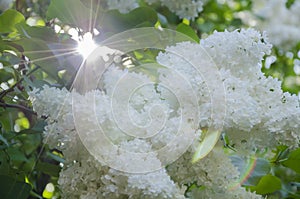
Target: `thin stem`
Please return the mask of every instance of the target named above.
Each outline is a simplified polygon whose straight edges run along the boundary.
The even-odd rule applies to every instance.
[[[16,108],[26,112],[30,113],[34,115],[37,115],[35,114],[37,113],[32,110],[24,106],[16,104],[9,104],[2,102],[0,102],[0,107],[7,108]]]

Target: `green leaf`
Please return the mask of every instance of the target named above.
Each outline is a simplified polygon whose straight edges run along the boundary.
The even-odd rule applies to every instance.
[[[287,0],[286,2],[286,6],[289,10],[291,7],[295,2],[295,0]]]
[[[3,63],[4,66],[12,66],[20,63],[21,59],[20,61],[20,58],[15,55],[10,53],[4,52],[0,57],[0,62]],[[0,44],[1,46],[1,42],[0,40]],[[8,50],[7,48],[6,50]]]
[[[0,80],[1,84],[3,82],[5,82],[14,77],[12,73],[7,71],[9,69],[5,67],[4,66],[5,69],[0,70]]]
[[[67,24],[72,25],[76,27],[78,27],[88,32],[94,23],[93,21],[95,18],[94,12],[86,7],[80,0],[52,0],[48,8],[47,14],[47,18],[50,19],[58,18],[61,22]]]
[[[8,50],[11,48],[9,47],[11,46],[7,45],[7,41],[2,40],[1,36],[0,38],[0,52],[3,52],[4,50]]]
[[[60,165],[56,165],[48,163],[42,162],[38,162],[36,166],[36,169],[42,172],[51,176],[58,177],[59,175],[59,173],[61,169],[59,166]]]
[[[7,150],[7,152],[10,156],[12,162],[15,166],[19,166],[23,163],[28,161],[28,160],[24,153],[19,150],[19,148],[13,147],[9,147]]]
[[[131,68],[127,69],[130,71],[133,71],[137,73],[141,73],[147,75],[152,81],[156,82],[160,81],[158,79],[158,70],[165,67],[159,64],[155,63],[144,63],[144,64]]]
[[[53,29],[52,29],[48,27],[35,26],[37,27],[27,25],[25,22],[24,23],[20,23],[16,25],[16,28],[21,36],[25,38],[33,38],[40,39],[44,41],[53,42],[58,42],[58,38],[56,34]]]
[[[23,140],[22,150],[24,151],[26,155],[29,155],[35,151],[41,143],[41,135],[39,134],[26,134],[28,135],[24,135]]]
[[[208,33],[212,32],[214,28],[215,24],[213,22],[209,21],[205,21],[204,23],[199,25],[199,27],[198,27],[201,32]]]
[[[31,190],[31,186],[28,184],[24,182],[20,182],[13,178],[9,176],[4,175],[0,175],[0,193],[1,199],[27,199],[29,195]]]
[[[154,26],[158,19],[157,13],[152,8],[146,7],[139,7],[126,14],[122,14],[115,10],[110,11],[106,12],[101,20],[102,20],[101,26],[104,27],[106,32],[113,32],[115,33],[127,30],[132,28],[145,27],[154,27]]]
[[[31,62],[40,66],[43,71],[44,71],[53,78],[57,80],[59,79],[58,74],[58,69],[59,65],[58,61],[48,46],[47,43],[42,40],[33,38],[29,39],[30,38],[24,38],[15,43],[17,43],[23,47],[23,54],[30,59]]]
[[[21,22],[24,22],[25,20],[24,16],[19,12],[15,10],[9,9],[10,10],[6,10],[3,14],[0,15],[0,32],[3,33],[8,33],[12,32],[16,30],[15,25]]]
[[[275,176],[269,174],[262,177],[257,185],[258,186],[249,187],[251,191],[256,191],[257,194],[269,194],[281,189],[281,180]]]
[[[167,27],[168,23],[168,21],[166,17],[166,16],[163,15],[159,13],[157,13],[158,19],[160,23],[161,26],[163,27]]]
[[[300,174],[300,148],[299,148],[295,150],[290,153],[287,160],[283,161],[282,164],[286,167],[290,168],[296,172]]]
[[[0,37],[0,52],[2,52],[6,50],[16,51],[14,52],[16,52],[21,50],[22,48],[18,45],[11,41],[6,40],[2,40]]]
[[[2,137],[4,136],[0,134],[0,144],[2,142],[7,146],[9,146],[8,141],[7,142],[6,138]]]
[[[0,121],[2,129],[6,131],[13,131],[14,121],[16,117],[17,119],[18,110],[13,109],[7,110],[9,109],[5,109],[1,111],[1,108],[0,111]]]
[[[282,145],[279,146],[278,147],[277,145],[276,150],[273,151],[275,154],[273,158],[271,160],[272,163],[279,164],[281,162],[285,161],[287,158],[289,154],[289,150],[288,146]]]
[[[0,176],[1,174],[5,174],[5,175],[9,173],[10,169],[9,161],[7,155],[4,151],[0,151]]]
[[[23,164],[22,163],[22,167],[20,167],[20,170],[23,172],[21,173],[28,174],[32,173],[32,172],[35,167],[36,162],[37,160],[36,161],[36,156],[32,155],[28,160],[28,161]],[[23,179],[26,177],[25,175]]]
[[[37,123],[30,129],[33,131],[39,132],[43,132],[44,131],[44,127],[48,124],[43,120],[41,120],[37,121]]]
[[[176,29],[177,31],[182,33],[188,36],[194,40],[195,40],[198,44],[200,40],[194,29],[188,25],[187,25],[183,23],[182,23],[178,25]]]

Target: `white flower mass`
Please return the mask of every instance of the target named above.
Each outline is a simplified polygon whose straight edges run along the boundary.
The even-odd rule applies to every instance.
[[[109,10],[113,10],[116,9],[120,11],[120,13],[127,13],[132,10],[138,7],[139,6],[137,2],[137,0],[107,0],[107,5]]]
[[[205,0],[179,0],[181,1],[175,0],[145,0],[148,4],[159,3],[162,5],[167,7],[171,12],[175,13],[178,17],[182,19],[184,18],[194,20],[203,9],[203,6],[205,2]],[[110,10],[114,10],[115,9],[120,11],[120,13],[127,13],[136,8],[139,7],[138,0],[107,0],[108,9]]]
[[[146,74],[136,73],[113,65],[103,74],[104,91],[93,90],[83,94],[72,91],[45,86],[40,90],[35,90],[30,93],[30,99],[36,112],[41,116],[46,116],[47,125],[44,132],[44,141],[49,147],[61,150],[66,161],[59,177],[59,183],[63,198],[78,198],[82,199],[107,198],[129,198],[134,199],[179,198],[216,198],[240,199],[263,198],[239,186],[232,189],[231,185],[237,182],[240,174],[222,148],[222,144],[218,143],[212,151],[206,157],[194,164],[190,162],[205,130],[210,124],[211,101],[208,88],[205,84],[205,79],[198,76],[186,60],[202,60],[199,48],[204,48],[215,63],[221,75],[226,95],[226,116],[225,121],[216,121],[224,124],[223,130],[234,144],[237,152],[243,155],[249,155],[256,149],[267,147],[274,147],[279,144],[294,146],[299,143],[300,115],[299,100],[297,96],[282,92],[281,82],[276,79],[266,76],[261,72],[262,62],[265,55],[269,54],[272,47],[268,42],[267,36],[252,29],[246,30],[242,29],[231,32],[215,32],[207,38],[201,40],[200,44],[187,42],[183,42],[169,47],[157,56],[157,62],[177,72],[187,79],[199,97],[195,104],[200,111],[198,127],[188,123],[184,124],[186,129],[194,129],[195,133],[191,137],[194,141],[184,154],[175,161],[155,171],[146,173],[129,173],[111,168],[100,159],[96,159],[86,148],[81,139],[89,139],[99,145],[104,144],[102,140],[93,136],[98,131],[94,126],[100,125],[112,142],[123,150],[139,153],[145,153],[162,148],[177,136],[181,117],[187,107],[181,107],[172,91],[159,85],[148,84],[141,89],[137,89],[131,97],[128,103],[128,108],[131,124],[118,124],[110,107],[115,87],[121,77],[125,75],[139,78],[147,83],[149,78]],[[135,165],[134,158],[125,154],[121,163],[124,168],[130,166],[137,169],[163,165],[162,160],[158,153],[151,153],[141,165]],[[132,124],[144,126],[153,121],[164,127],[157,134],[152,135],[153,131],[157,131],[154,127],[144,128],[139,132],[130,132],[126,135],[122,133],[123,127],[130,130]],[[189,17],[195,17],[194,13],[201,11],[202,2],[198,1],[190,1],[193,6],[192,10],[187,9]],[[86,137],[81,137],[77,132],[78,128],[84,127]],[[164,76],[164,69],[158,69],[158,79],[162,80]],[[120,90],[116,95],[120,95],[119,99],[123,99],[122,95],[127,95],[126,90]],[[188,185],[194,185],[202,189],[186,190]],[[113,155],[114,151],[102,151],[107,156]],[[130,82],[123,82],[122,88],[130,87]],[[73,119],[75,113],[80,113],[82,117]],[[171,1],[176,10],[181,6]],[[184,13],[178,11],[177,14],[186,17]],[[72,107],[75,101],[79,106]],[[178,146],[174,151],[182,149]],[[161,1],[167,6],[167,1]],[[177,82],[179,87],[182,82]],[[140,135],[134,137],[129,135]]]
[[[300,1],[294,1],[290,8],[286,7],[287,0],[253,0],[252,4],[252,11],[250,15],[245,15],[244,20],[260,30],[264,30],[268,32],[269,37],[269,41],[273,44],[279,47],[288,49],[289,47],[293,47],[300,39],[300,25],[299,27],[300,15],[299,11],[300,7]],[[254,24],[251,24],[251,21],[254,22]]]
[[[203,9],[203,0],[183,0],[179,1],[173,0],[161,0],[161,4],[167,7],[178,16],[181,18],[192,19],[193,19],[198,16],[198,12],[199,14]]]

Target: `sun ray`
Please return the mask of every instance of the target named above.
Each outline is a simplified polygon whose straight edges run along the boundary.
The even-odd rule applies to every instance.
[[[71,51],[73,52],[69,52],[58,55],[49,56],[41,58],[35,59],[31,59],[27,61],[26,59],[25,63],[28,64],[33,64],[37,62],[42,61],[51,60],[51,59],[67,55],[75,54],[79,54],[78,53],[77,51]],[[7,67],[15,67],[13,66],[17,65],[21,63],[15,63],[17,64],[4,65]]]
[[[34,51],[24,51],[20,53],[26,54],[24,53],[29,54],[35,54],[46,53],[50,53],[54,51],[54,50],[38,50]],[[77,49],[73,47],[73,48],[57,49],[55,49],[55,53],[56,52],[67,52],[76,50]]]
[[[89,29],[88,27],[89,32],[92,32],[93,30],[92,24],[93,16],[93,0],[90,1],[91,5],[90,13],[88,14],[90,14],[89,19]]]
[[[50,60],[54,58],[56,58],[68,55],[77,55],[75,54],[79,55],[79,54],[75,48],[73,51],[68,51],[70,52],[63,53],[56,55],[51,56],[47,56],[40,58],[35,59],[31,59],[25,62],[28,63],[26,64],[35,63],[41,61]],[[15,64],[13,65],[6,65],[8,66],[12,66],[17,65]]]
[[[77,51],[73,51],[65,53],[64,53],[57,55],[49,56],[45,57],[32,60],[27,61],[30,63],[32,63],[40,61],[44,61],[50,59],[59,57],[67,55],[76,54],[78,54]]]
[[[98,18],[99,11],[100,5],[100,0],[97,0],[96,5],[95,20],[94,18],[93,25],[93,31],[95,29],[97,20]]]

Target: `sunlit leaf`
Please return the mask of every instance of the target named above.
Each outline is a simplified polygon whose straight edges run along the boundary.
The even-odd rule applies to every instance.
[[[101,20],[101,26],[105,27],[105,31],[108,32],[113,32],[115,33],[127,30],[133,28],[154,26],[158,19],[157,13],[151,8],[147,7],[139,7],[126,14],[122,14],[115,10],[106,12]]]
[[[9,9],[10,10],[6,10],[3,14],[0,15],[0,32],[5,33],[7,33],[12,32],[16,30],[15,25],[21,22],[24,22],[25,20],[24,16],[19,12],[15,10]]]
[[[217,142],[220,137],[221,132],[218,130],[214,130],[216,131],[208,132],[207,132],[205,136],[197,148],[192,160],[193,164],[194,163],[198,161],[208,155],[211,150],[213,149]]]
[[[263,176],[258,183],[257,186],[249,187],[251,191],[256,191],[257,194],[267,194],[272,193],[276,191],[281,189],[281,180],[277,177],[269,174],[264,176]]]
[[[26,23],[31,26],[44,26],[46,25],[44,20],[42,18],[38,17],[30,17],[26,19]]]
[[[57,69],[59,66],[58,62],[56,58],[45,42],[39,39],[35,39],[31,38],[32,39],[26,38],[20,39],[17,43],[23,47],[23,54],[27,56],[30,60],[32,63],[36,64],[49,75],[53,78],[58,80],[58,69]]]
[[[20,118],[16,120],[16,124],[18,125],[23,129],[28,129],[30,126],[29,120],[25,117],[21,117],[23,118]]]
[[[199,43],[200,40],[195,31],[195,30],[188,25],[184,23],[182,23],[178,25],[176,29],[177,31],[182,33],[185,34],[190,37],[198,43]]]
[[[298,173],[300,173],[300,148],[297,149],[293,151],[289,154],[288,159],[282,162],[283,165],[292,169]]]
[[[43,198],[50,199],[52,198],[54,193],[55,189],[54,185],[52,183],[48,183],[45,188],[42,195],[43,195]]]
[[[62,22],[66,24],[72,25],[76,27],[80,28],[86,31],[89,31],[94,23],[94,19],[95,15],[94,15],[92,10],[88,9],[80,0],[52,0],[49,7],[48,6],[47,17],[48,19],[52,19],[57,18]]]
[[[24,23],[20,23],[16,25],[16,28],[21,36],[25,38],[31,38],[40,39],[44,41],[53,42],[58,42],[58,38],[53,29],[52,29],[48,27],[41,27],[35,26],[37,27],[27,25],[25,22]]]

